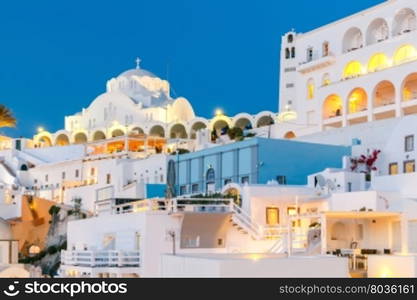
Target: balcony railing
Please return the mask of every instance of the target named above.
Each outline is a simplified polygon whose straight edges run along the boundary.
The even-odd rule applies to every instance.
[[[90,251],[81,251],[70,250],[66,251],[61,251],[61,264],[66,265],[88,267],[140,267],[140,255],[139,251],[118,251],[112,250]]]

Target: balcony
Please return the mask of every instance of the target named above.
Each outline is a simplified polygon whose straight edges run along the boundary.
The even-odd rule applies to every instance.
[[[329,55],[318,58],[318,57],[314,56],[309,60],[300,64],[297,70],[301,73],[304,74],[323,68],[327,67],[335,63],[336,59],[334,55],[333,54],[329,54]]]
[[[75,266],[95,268],[98,267],[108,267],[125,268],[140,267],[140,255],[139,251],[120,251],[112,250],[90,251],[77,251],[74,250],[70,251],[61,251],[61,265]]]

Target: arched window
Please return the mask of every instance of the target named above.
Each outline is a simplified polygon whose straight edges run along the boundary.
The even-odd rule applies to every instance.
[[[287,41],[288,43],[292,43],[293,41],[293,34],[289,34],[287,37]]]
[[[104,133],[105,132],[100,131],[96,131],[93,136],[93,141],[103,140],[107,138],[106,137]]]
[[[327,41],[323,43],[322,48],[322,53],[323,57],[327,57],[330,53],[329,52],[329,41],[328,43]]]
[[[405,9],[400,10],[397,14],[394,19],[393,30],[392,32],[393,36],[396,36],[408,33],[409,32],[416,30],[416,16],[415,11],[409,8],[405,8]]]
[[[356,61],[350,61],[345,67],[343,74],[343,79],[347,79],[359,76],[363,73],[363,68],[360,62]]]
[[[402,101],[408,101],[417,99],[417,73],[413,73],[406,77],[403,84],[402,99]]]
[[[377,107],[379,107],[394,104],[395,102],[395,88],[393,84],[391,82],[387,81],[381,81],[376,87],[374,93],[374,99],[373,101],[375,109]]]
[[[417,51],[415,47],[411,45],[404,45],[397,50],[394,55],[394,64],[397,65],[411,61],[417,59]]]
[[[74,138],[74,143],[77,144],[82,144],[87,142],[87,135],[85,133],[81,132],[80,132],[76,134]]]
[[[310,78],[307,83],[307,99],[310,100],[314,99],[315,95],[315,87],[314,80],[311,78]]]
[[[324,120],[332,118],[341,116],[342,114],[343,102],[339,95],[334,94],[327,97],[323,104],[323,108],[322,112],[323,118]]]
[[[28,171],[28,166],[26,164],[22,164],[20,168],[21,171]]]
[[[291,49],[287,48],[285,50],[285,58],[288,59],[290,58],[290,50]]]
[[[291,50],[291,58],[295,58],[296,54],[296,52],[295,47],[292,47]]]
[[[213,168],[209,168],[207,171],[206,176],[206,193],[209,194],[213,194],[215,191],[215,172]]]
[[[378,54],[373,55],[369,61],[368,66],[368,72],[373,72],[381,70],[387,68],[389,65],[389,61],[386,55],[382,53],[378,53]]]
[[[387,22],[384,19],[380,18],[375,20],[369,25],[367,32],[367,38],[366,36],[367,41],[367,45],[371,45],[385,40],[388,39],[389,35],[389,31]]]
[[[112,133],[112,137],[117,137],[125,135],[126,134],[122,131],[124,130],[119,129],[115,129]]]
[[[331,76],[327,73],[323,75],[322,82],[322,86],[326,86],[330,84],[331,82],[330,77]]]
[[[345,34],[343,40],[343,51],[344,53],[356,50],[363,47],[363,37],[362,33],[360,29],[356,27],[353,27],[348,30]]]
[[[359,112],[364,111],[367,109],[367,94],[365,90],[361,88],[356,88],[349,94],[348,101],[348,109],[349,107],[348,113],[351,114]]]
[[[296,136],[294,132],[292,131],[290,131],[288,132],[284,135],[285,140],[286,139],[294,139]]]

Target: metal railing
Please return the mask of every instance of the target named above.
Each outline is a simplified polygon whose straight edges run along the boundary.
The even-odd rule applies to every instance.
[[[140,255],[139,251],[127,251],[105,250],[92,251],[90,250],[81,251],[71,250],[63,250],[61,253],[61,264],[66,265],[89,267],[140,267]]]

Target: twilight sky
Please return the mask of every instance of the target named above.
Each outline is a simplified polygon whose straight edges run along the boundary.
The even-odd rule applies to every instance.
[[[242,111],[256,113],[263,110],[277,111],[278,78],[280,39],[283,34],[293,28],[298,32],[305,32],[381,2],[382,0],[321,1],[303,0],[288,1],[274,0],[242,1],[228,0],[103,0],[41,1],[21,0],[1,3],[0,17],[0,102],[10,107],[18,119],[17,129],[0,129],[4,133],[14,136],[32,136],[39,125],[50,131],[55,131],[64,127],[64,116],[72,114],[89,105],[96,96],[105,91],[105,81],[135,66],[134,60],[138,55],[142,60],[141,67],[150,71],[171,82],[173,96],[185,96],[192,104],[197,115],[211,117],[215,108],[220,107],[230,116]]]

